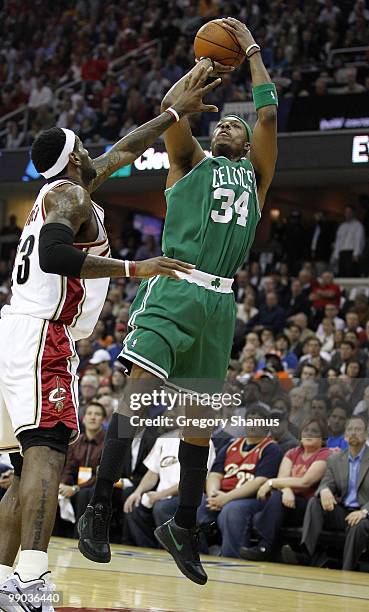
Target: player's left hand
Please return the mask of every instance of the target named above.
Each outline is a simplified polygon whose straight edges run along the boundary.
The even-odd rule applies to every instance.
[[[348,524],[350,526],[354,526],[361,522],[366,516],[361,510],[356,511],[352,512],[346,516],[345,520]]]
[[[180,278],[176,275],[176,271],[188,274],[190,274],[192,269],[196,266],[180,261],[162,256],[153,258],[136,262],[136,277],[145,278],[149,278],[158,275],[168,276],[177,280]]]
[[[251,33],[245,24],[234,18],[229,17],[222,19],[222,24],[224,28],[234,35],[237,39],[239,44],[245,53],[247,48],[251,45],[255,43],[255,41]]]

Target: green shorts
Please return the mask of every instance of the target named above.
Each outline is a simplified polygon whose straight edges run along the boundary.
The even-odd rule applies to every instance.
[[[236,311],[234,293],[221,293],[183,280],[179,281],[163,276],[157,276],[142,282],[130,310],[129,332],[124,341],[120,358],[124,361],[134,363],[163,379],[214,379],[224,381],[228,366],[234,334]]]

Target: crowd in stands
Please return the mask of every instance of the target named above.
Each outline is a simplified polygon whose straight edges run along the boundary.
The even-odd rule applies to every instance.
[[[19,115],[7,120],[0,145],[7,148],[28,147],[41,131],[55,125],[73,129],[87,145],[97,142],[111,142],[126,134],[136,126],[158,114],[163,94],[194,64],[193,41],[195,33],[204,22],[224,15],[233,16],[247,23],[261,47],[264,61],[276,84],[281,98],[293,99],[297,97],[369,93],[369,70],[361,55],[336,60],[330,67],[327,62],[330,51],[336,48],[366,47],[369,36],[369,8],[367,0],[277,0],[270,2],[264,0],[227,1],[213,0],[138,0],[122,3],[117,0],[37,1],[31,4],[22,0],[0,0],[0,119],[22,107],[28,107],[28,119],[23,123]],[[250,76],[246,62],[231,75],[224,75],[222,86],[211,94],[212,102],[222,108],[225,102],[250,101]],[[192,119],[195,135],[208,135],[211,117],[205,115]],[[119,64],[119,59],[151,42],[155,41],[149,52],[141,51]]]
[[[241,395],[241,406],[223,406],[220,413],[222,417],[265,418],[268,427],[239,423],[216,429],[213,435],[208,480],[198,519],[203,528],[201,539],[202,551],[249,559],[273,559],[322,565],[341,562],[346,569],[355,569],[368,540],[369,478],[369,450],[367,446],[369,410],[369,289],[359,278],[352,289],[345,288],[334,279],[334,265],[343,276],[356,275],[366,247],[368,228],[365,218],[359,221],[354,207],[346,207],[343,233],[318,213],[309,238],[304,240],[307,251],[295,252],[294,259],[288,260],[288,241],[295,238],[298,249],[298,231],[304,231],[297,213],[282,227],[277,228],[284,259],[277,250],[251,253],[249,260],[236,276],[234,286],[238,317],[226,386]],[[117,358],[127,330],[130,306],[139,285],[135,279],[114,279],[101,315],[91,337],[77,343],[80,360],[80,419],[82,434],[78,442],[70,448],[60,487],[60,507],[54,534],[76,536],[75,526],[91,495],[102,450],[105,431],[126,383],[126,371]],[[145,546],[156,546],[152,530],[176,509],[179,476],[178,451],[178,433],[158,426],[143,430],[134,442],[121,477],[114,490],[112,541]],[[152,236],[141,238],[135,229],[130,235],[112,241],[113,256],[133,259],[154,256],[161,251]],[[20,230],[13,216],[2,232],[6,257],[0,261],[0,306],[8,301],[10,292],[9,267]],[[320,535],[327,530],[341,534],[342,548],[332,554],[330,539],[322,549]],[[0,491],[4,491],[11,481],[8,465],[0,457]],[[302,528],[302,543],[289,541],[285,526]],[[331,248],[327,251],[327,236],[331,236]]]

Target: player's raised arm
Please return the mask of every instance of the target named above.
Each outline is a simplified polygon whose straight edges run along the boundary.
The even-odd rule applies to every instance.
[[[200,161],[204,158],[205,154],[199,142],[193,136],[188,119],[185,115],[176,123],[171,126],[164,134],[164,139],[169,158],[170,166],[167,178],[167,187],[169,187],[186,174]],[[214,76],[220,74],[232,71],[234,69],[230,66],[223,66],[207,58],[203,58],[169,90],[163,99],[160,110],[164,111],[172,106],[177,97],[183,93],[188,85],[188,80],[196,77],[206,67],[210,76]],[[213,107],[210,109],[217,113],[217,107]],[[212,70],[213,63],[215,68]]]
[[[209,111],[217,112],[216,107],[204,104],[202,100],[206,94],[220,84],[220,78],[206,86],[205,83],[212,70],[211,66],[207,63],[201,65],[194,75],[187,79],[186,86],[178,90],[172,101],[172,111],[166,110],[157,117],[134,130],[117,142],[108,152],[92,161],[97,174],[96,178],[89,184],[89,191],[92,192],[112,174],[120,168],[131,163],[141,155],[148,147],[152,145],[163,132],[173,124],[189,113]]]
[[[79,185],[68,184],[57,187],[48,193],[45,199],[47,214],[45,221],[40,233],[39,246],[39,262],[42,271],[69,277],[84,278],[127,277],[131,276],[145,278],[158,275],[163,275],[177,278],[176,271],[189,273],[193,266],[176,260],[164,257],[157,257],[143,261],[133,262],[119,260],[87,254],[73,246],[75,236],[84,225],[90,221],[92,213],[92,209],[90,197],[86,189]]]
[[[253,91],[253,96],[258,116],[254,129],[250,152],[250,159],[255,169],[257,178],[259,203],[262,209],[266,195],[274,174],[277,157],[277,92],[263,63],[259,47],[245,24],[233,18],[223,19],[223,26],[237,38],[240,45],[245,52],[250,63]]]

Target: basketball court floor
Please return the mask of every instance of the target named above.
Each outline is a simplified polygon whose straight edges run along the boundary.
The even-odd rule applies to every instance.
[[[53,538],[50,547],[52,578],[63,595],[63,605],[56,608],[63,611],[82,610],[90,612],[98,610],[121,610],[127,612],[228,612],[232,610],[243,612],[330,612],[367,612],[369,608],[369,574],[283,565],[268,563],[253,563],[215,557],[203,557],[204,565],[210,578],[206,586],[197,586],[182,576],[167,553],[163,551],[117,546],[112,546],[112,560],[110,564],[95,564],[85,559],[79,552],[75,540]]]

